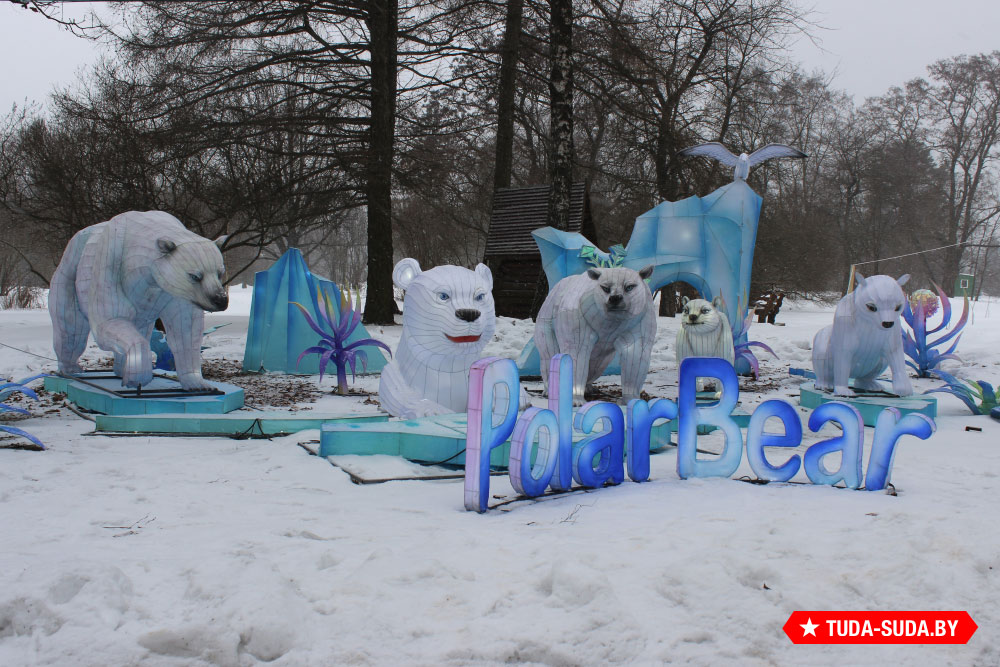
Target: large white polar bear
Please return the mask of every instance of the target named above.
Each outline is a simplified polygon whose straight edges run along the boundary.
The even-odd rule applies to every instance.
[[[647,374],[657,325],[652,295],[643,280],[651,275],[654,267],[650,265],[638,272],[624,267],[587,269],[586,273],[563,278],[549,292],[537,316],[534,340],[539,353],[541,373],[548,389],[548,369],[551,358],[558,353],[568,353],[574,361],[573,395],[574,405],[582,405],[586,388],[605,371],[617,351],[622,371],[622,404],[638,397]]]
[[[114,370],[130,388],[152,382],[152,360],[149,340],[155,321],[160,318],[165,327],[167,341],[174,354],[179,381],[184,389],[206,389],[211,387],[201,376],[201,344],[204,326],[204,311],[225,311],[229,300],[222,283],[224,265],[219,246],[225,237],[214,242],[190,232],[173,215],[160,211],[137,212],[131,211],[79,231],[70,241],[50,284],[49,309],[53,325],[55,350],[61,373],[70,375],[82,372],[78,362],[92,332],[98,347],[114,354]]]
[[[854,291],[843,297],[836,307],[833,324],[819,331],[813,340],[813,365],[816,375],[815,388],[843,396],[856,395],[848,386],[849,378],[854,378],[854,388],[879,392],[881,388],[876,379],[888,366],[892,370],[892,391],[899,396],[912,396],[913,390],[906,369],[899,320],[905,297],[901,287],[909,278],[908,273],[897,280],[881,274],[865,279],[860,273],[856,273],[857,285]]]
[[[392,361],[384,367],[380,378],[379,397],[383,408],[393,416],[408,418],[467,411],[470,368],[495,333],[495,308],[492,293],[493,280],[490,268],[480,263],[474,271],[459,266],[443,265],[422,272],[417,260],[407,258],[400,261],[393,269],[393,283],[405,291],[402,335]]]

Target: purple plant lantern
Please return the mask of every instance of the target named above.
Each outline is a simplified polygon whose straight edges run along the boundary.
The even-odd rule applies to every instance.
[[[306,308],[299,303],[291,302],[295,306],[299,308],[310,327],[320,335],[321,339],[317,345],[305,349],[298,357],[296,365],[308,354],[320,354],[319,367],[320,381],[321,383],[327,365],[332,361],[337,369],[337,393],[343,395],[347,393],[347,369],[350,368],[353,381],[356,376],[356,364],[360,360],[363,369],[367,369],[367,353],[361,347],[374,346],[383,348],[391,356],[391,351],[385,343],[369,338],[347,342],[361,321],[360,292],[352,309],[349,297],[342,292],[339,315],[328,293],[322,291],[317,300],[319,314],[322,326],[313,319]]]
[[[961,337],[960,332],[968,321],[969,309],[969,300],[965,298],[962,316],[952,329],[932,340],[928,336],[944,330],[950,322],[952,311],[950,301],[940,286],[934,284],[938,296],[934,296],[929,290],[919,290],[905,300],[902,316],[908,327],[902,331],[904,351],[909,358],[906,363],[917,372],[917,376],[922,378],[931,377],[933,371],[938,364],[947,359],[962,361],[954,352]],[[931,330],[927,330],[927,319],[938,310],[938,303],[940,303],[942,314],[941,322]],[[942,353],[935,349],[954,338],[955,339],[949,348]]]
[[[31,415],[28,411],[22,408],[5,404],[4,401],[15,392],[20,393],[34,400],[38,400],[37,394],[25,385],[29,382],[48,376],[45,374],[40,374],[17,381],[11,381],[0,384],[0,412],[12,412],[24,415]],[[0,430],[27,439],[40,448],[44,450],[45,446],[40,440],[31,434],[21,429],[0,423]]]
[[[757,379],[759,375],[759,361],[754,352],[750,348],[753,346],[759,347],[769,353],[777,359],[778,355],[769,346],[762,342],[758,341],[751,341],[739,342],[747,333],[753,321],[755,313],[751,308],[741,325],[733,328],[734,352],[734,360],[744,359],[750,366],[753,378]]]

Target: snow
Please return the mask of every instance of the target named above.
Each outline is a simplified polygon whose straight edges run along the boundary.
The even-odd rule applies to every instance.
[[[0,665],[141,665],[527,664],[872,665],[983,665],[1000,663],[997,593],[1000,564],[1000,422],[971,415],[956,398],[939,394],[938,432],[925,442],[908,436],[899,444],[892,478],[899,496],[799,484],[753,485],[735,479],[678,480],[674,448],[653,457],[651,482],[510,503],[483,515],[463,511],[462,479],[357,485],[341,470],[296,445],[318,437],[318,430],[267,440],[91,436],[92,424],[61,408],[16,423],[48,444],[47,452],[0,448]],[[980,628],[967,646],[795,646],[780,629],[793,610],[968,610]],[[771,397],[795,401],[799,378],[787,375],[788,366],[808,367],[812,335],[832,319],[832,306],[786,301],[777,326],[754,324],[749,337],[771,344],[782,359],[762,358],[763,378],[740,394],[746,410]],[[51,328],[46,311],[0,311],[0,342],[31,353],[0,347],[0,375],[18,378],[53,368],[51,344]],[[980,301],[959,346],[962,376],[1000,383],[1000,303]],[[250,298],[234,289],[229,312],[209,316],[207,324],[232,323],[207,337],[206,358],[241,360]],[[675,320],[662,318],[645,392],[676,398]],[[339,457],[336,464],[365,477],[406,476],[415,465],[390,457]],[[496,337],[484,354],[515,357],[532,333],[531,322],[499,318]],[[305,409],[371,410],[357,398],[325,396]],[[399,326],[371,328],[371,335],[396,345]],[[507,477],[492,477],[492,494],[513,497]],[[375,392],[377,377],[364,377],[354,385]],[[91,363],[107,355],[91,346],[84,358]],[[916,379],[918,393],[939,383]],[[803,448],[829,434],[807,434]],[[705,448],[721,443],[706,435]],[[745,461],[736,477],[750,473]]]

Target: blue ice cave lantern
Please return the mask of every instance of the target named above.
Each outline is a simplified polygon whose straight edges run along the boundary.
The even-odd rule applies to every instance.
[[[638,270],[650,264],[654,265],[653,273],[647,282],[653,292],[672,282],[683,281],[695,288],[708,300],[722,295],[731,325],[743,322],[748,308],[753,255],[762,200],[743,180],[737,180],[703,197],[693,196],[677,202],[664,202],[637,218],[628,244],[623,265]],[[546,227],[532,232],[540,251],[542,262],[550,287],[566,276],[582,273],[590,266],[580,254],[580,248],[595,245],[581,235]],[[749,366],[745,360],[738,360],[737,372],[749,372]],[[598,251],[598,256],[607,259],[608,254]],[[530,374],[529,369],[522,367],[521,374]],[[531,354],[522,354],[524,360]]]
[[[318,313],[318,300],[322,292],[329,295],[336,311],[335,318],[340,316],[340,289],[335,283],[310,272],[299,249],[291,248],[267,270],[255,273],[254,286],[243,365],[244,370],[250,372],[268,371],[295,374],[316,374],[319,370],[318,356],[308,356],[296,363],[300,353],[308,347],[316,345],[319,337],[293,303],[299,303],[308,309],[315,322],[320,320]],[[367,364],[365,371],[358,364],[358,374],[380,372],[388,361],[376,348],[366,348]],[[346,342],[370,337],[364,326],[360,324]]]

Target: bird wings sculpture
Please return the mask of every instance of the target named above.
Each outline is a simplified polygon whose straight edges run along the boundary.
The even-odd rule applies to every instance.
[[[800,159],[808,157],[805,153],[792,147],[781,144],[769,144],[749,154],[743,153],[738,156],[732,153],[719,142],[709,142],[681,150],[678,154],[682,156],[705,156],[717,160],[725,165],[734,167],[734,181],[743,181],[747,178],[750,168],[767,160],[774,158],[787,157]]]

